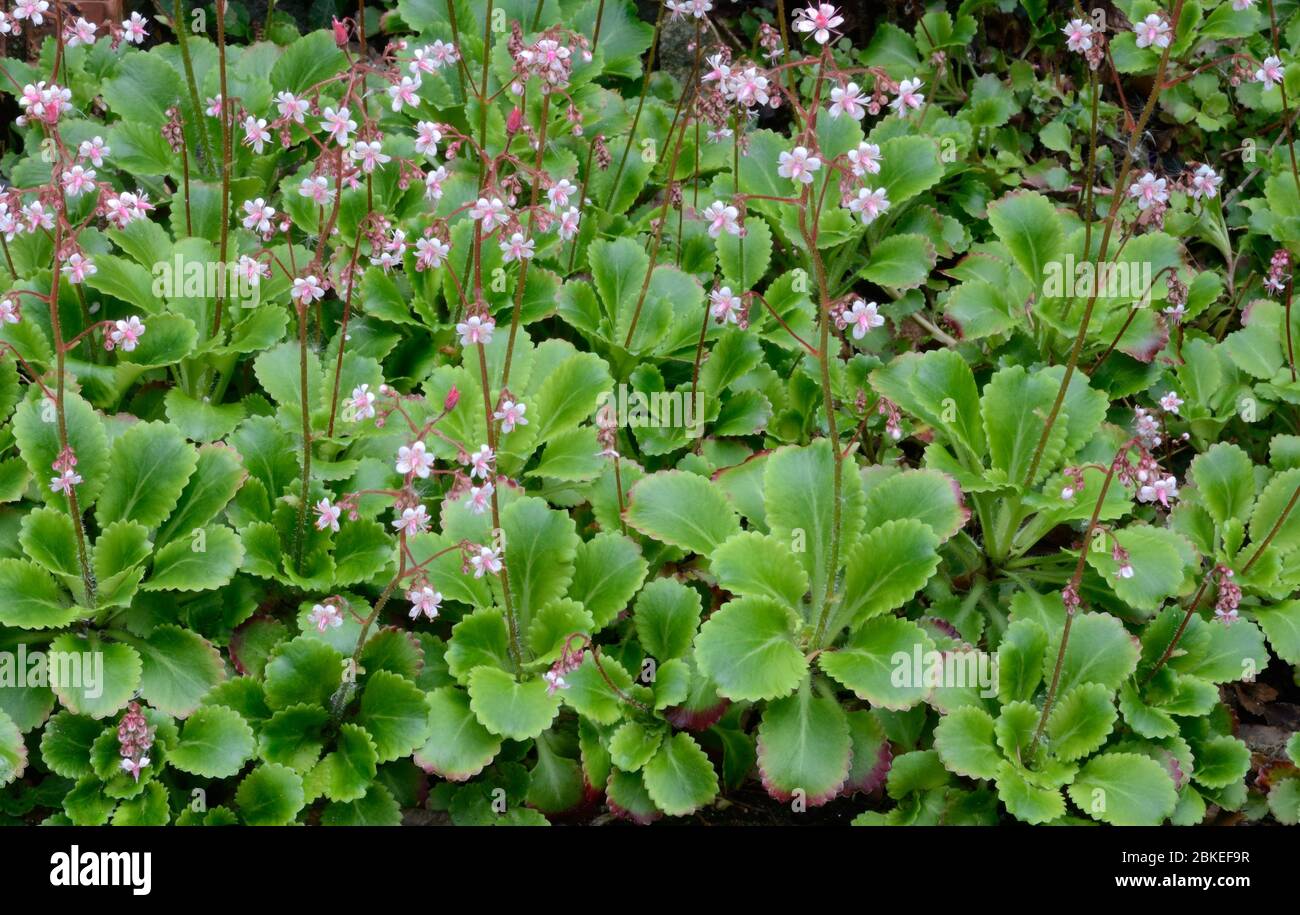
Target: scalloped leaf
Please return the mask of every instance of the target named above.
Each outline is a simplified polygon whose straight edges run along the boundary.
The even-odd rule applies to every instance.
[[[181,730],[179,742],[169,751],[168,760],[172,766],[189,773],[207,778],[225,778],[235,775],[253,755],[256,745],[253,730],[238,713],[224,706],[212,705],[201,708],[190,716]]]
[[[848,720],[839,703],[833,699],[814,696],[806,687],[796,694],[768,703],[757,732],[757,756],[762,782],[769,795],[781,802],[788,801],[799,791],[809,807],[820,806],[838,795],[848,779],[851,763],[851,740]]]
[[[469,674],[468,685],[470,706],[479,722],[489,731],[500,736],[516,740],[527,740],[536,737],[549,727],[560,707],[560,698],[548,693],[547,684],[539,678],[520,683],[505,671],[490,667],[479,667]]]
[[[1173,780],[1161,764],[1149,757],[1135,753],[1118,753],[1112,752],[1093,757],[1080,771],[1068,790],[1071,799],[1082,812],[1111,825],[1124,826],[1158,826],[1174,812],[1178,798]]]
[[[799,620],[792,610],[770,599],[755,597],[743,597],[727,602],[703,624],[696,639],[696,659],[702,672],[716,684],[719,694],[734,700],[774,699],[792,693],[808,671],[807,661],[793,638]]]
[[[708,803],[716,796],[719,788],[716,774],[711,763],[694,738],[683,732],[678,732],[664,741],[655,755],[644,767],[641,774],[646,792],[655,805],[670,816],[683,816],[691,813]]]
[[[740,530],[737,515],[722,493],[705,478],[691,473],[673,470],[663,471],[644,477],[633,486],[625,513],[627,523],[643,534],[701,555],[708,555],[720,544]]]

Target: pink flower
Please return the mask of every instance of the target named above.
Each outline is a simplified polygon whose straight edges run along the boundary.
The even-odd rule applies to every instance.
[[[48,0],[18,0],[12,14],[16,20],[28,19],[35,25],[42,25],[44,21],[44,14],[49,8]]]
[[[92,169],[87,169],[80,165],[75,165],[62,173],[62,183],[65,191],[71,196],[76,197],[95,187],[96,172]]]
[[[557,231],[562,240],[567,241],[575,237],[579,229],[580,213],[576,207],[571,207],[560,214]]]
[[[567,179],[562,179],[546,190],[551,212],[557,212],[568,206],[570,196],[578,189]]]
[[[266,129],[267,123],[265,119],[250,116],[245,119],[243,127],[245,132],[244,145],[251,147],[256,154],[262,154],[264,150],[264,145],[270,138],[270,132]]]
[[[568,688],[568,683],[560,674],[553,670],[548,670],[543,674],[543,678],[547,685],[547,691],[549,695],[554,695],[558,690]]]
[[[414,507],[404,509],[400,517],[392,522],[392,527],[397,531],[407,535],[415,535],[426,530],[430,520],[426,508],[422,504]]]
[[[309,101],[298,97],[292,93],[285,91],[277,92],[275,100],[278,113],[281,117],[301,125],[305,123],[305,117],[309,109]]]
[[[221,116],[223,107],[223,97],[219,94],[206,100],[205,113],[210,117],[217,117]]]
[[[743,305],[741,297],[734,294],[728,285],[710,291],[711,315],[719,323],[727,323],[738,324]]]
[[[400,112],[404,106],[416,107],[420,104],[417,93],[421,86],[421,82],[418,76],[413,77],[402,77],[398,83],[388,87],[387,92],[391,99],[391,111]]]
[[[489,233],[497,227],[506,225],[510,220],[508,209],[501,199],[495,197],[491,199],[480,197],[469,211],[470,218],[483,222],[483,233]]]
[[[835,7],[827,3],[822,3],[795,12],[793,26],[796,31],[802,33],[812,33],[814,40],[819,44],[825,45],[830,39],[830,32],[842,24],[843,20]]]
[[[534,239],[526,239],[522,232],[514,232],[507,241],[502,239],[499,244],[505,264],[516,260],[529,259],[533,256],[535,244]]]
[[[415,242],[416,254],[416,264],[417,270],[440,268],[449,254],[450,246],[436,238],[420,238]]]
[[[362,171],[367,174],[372,173],[379,166],[391,161],[391,156],[383,153],[381,142],[377,140],[372,142],[358,141],[349,153],[350,158],[354,161],[359,163]]]
[[[1144,503],[1158,502],[1167,510],[1170,506],[1170,501],[1177,498],[1178,494],[1176,478],[1171,475],[1163,478],[1158,478],[1140,488],[1137,495],[1138,501]]]
[[[80,474],[71,469],[65,469],[59,475],[52,478],[50,485],[52,491],[56,492],[71,493],[73,487],[79,485],[84,481]]]
[[[291,297],[305,306],[316,300],[323,298],[325,291],[318,278],[314,274],[294,279],[290,293]]]
[[[491,505],[491,498],[494,491],[493,485],[487,481],[480,486],[469,488],[466,504],[470,512],[477,515],[483,514]]]
[[[16,324],[20,322],[21,318],[21,312],[17,303],[13,300],[9,298],[4,298],[0,300],[0,324]]]
[[[1213,199],[1217,196],[1217,190],[1223,179],[1208,165],[1201,165],[1193,174],[1191,180],[1192,197],[1199,200],[1202,196]]]
[[[1267,56],[1260,67],[1254,74],[1255,81],[1264,83],[1264,91],[1271,90],[1274,85],[1282,83],[1284,77],[1280,59],[1275,56]]]
[[[399,446],[395,468],[397,472],[406,475],[412,474],[422,479],[428,478],[435,460],[434,455],[428,452],[423,441],[417,441],[409,446]]]
[[[878,306],[876,302],[867,303],[860,299],[856,299],[849,310],[845,312],[844,317],[847,324],[852,327],[852,335],[854,339],[862,339],[871,329],[885,325],[884,318],[878,314]]]
[[[238,271],[251,286],[259,286],[261,278],[269,278],[270,274],[269,266],[245,255],[241,255],[237,264]]]
[[[1071,20],[1060,30],[1067,36],[1067,47],[1070,51],[1080,53],[1090,50],[1093,44],[1092,40],[1093,26],[1084,20],[1076,18]]]
[[[1134,24],[1133,30],[1136,35],[1136,47],[1145,48],[1153,45],[1161,49],[1169,47],[1171,39],[1171,33],[1170,26],[1160,14],[1152,13],[1139,23]]]
[[[123,34],[123,40],[131,44],[142,44],[147,34],[145,26],[147,21],[137,12],[133,12],[129,18],[121,22],[121,27]]]
[[[328,107],[323,111],[321,126],[339,146],[348,146],[351,132],[356,130],[358,124],[350,118],[350,110],[346,107],[340,107],[337,111],[332,107]]]
[[[511,433],[517,425],[527,425],[528,421],[524,416],[526,405],[508,400],[504,400],[501,405],[501,409],[494,412],[493,418],[502,422],[502,433]]]
[[[422,614],[431,621],[438,617],[442,594],[427,586],[418,588],[408,591],[407,598],[411,603],[412,607],[409,615],[411,619],[416,619]]]
[[[328,498],[323,498],[315,504],[314,509],[318,516],[315,522],[316,529],[323,531],[329,529],[337,533],[340,529],[339,520],[342,512],[342,508],[333,504]]]
[[[882,188],[871,190],[864,188],[860,188],[856,197],[849,201],[848,209],[859,217],[864,224],[869,224],[889,209],[890,205],[886,190]]]
[[[739,212],[735,206],[727,205],[720,201],[714,201],[701,214],[708,222],[708,236],[717,239],[724,231],[734,236],[742,235],[741,227],[738,222]]]
[[[350,406],[353,416],[357,420],[362,420],[374,417],[376,412],[374,405],[377,396],[370,391],[368,383],[363,383],[352,390],[350,397]]]
[[[243,207],[246,214],[242,224],[245,228],[256,231],[264,235],[271,232],[271,222],[276,213],[275,209],[269,206],[263,198],[259,197],[253,200],[244,201]]]
[[[489,477],[495,457],[494,451],[486,444],[482,444],[478,451],[471,453],[469,457],[471,467],[470,474],[471,478],[477,477],[485,480]]]
[[[96,39],[97,26],[83,17],[78,17],[66,30],[67,45],[72,48],[81,45],[93,45]]]
[[[334,190],[331,186],[329,180],[323,176],[316,176],[303,179],[299,186],[298,192],[300,196],[311,200],[319,206],[325,206],[333,202]]]
[[[890,102],[890,106],[895,109],[898,114],[902,115],[909,109],[920,109],[924,102],[924,95],[919,92],[922,86],[922,80],[913,78],[900,81],[896,98]]]
[[[425,176],[425,197],[435,202],[441,199],[443,192],[442,184],[447,179],[448,175],[445,167],[440,166],[428,172]]]
[[[1162,409],[1170,413],[1177,415],[1179,414],[1179,409],[1184,402],[1182,399],[1177,396],[1176,392],[1170,391],[1161,397],[1159,402]]]
[[[1157,179],[1152,172],[1147,172],[1129,188],[1129,196],[1136,199],[1140,210],[1146,210],[1154,204],[1163,204],[1168,200],[1167,183],[1166,179],[1162,178]]]
[[[881,153],[878,145],[864,142],[847,153],[853,174],[858,177],[868,174],[879,174],[881,167]]]
[[[95,167],[102,167],[104,163],[104,158],[111,154],[111,149],[105,143],[102,137],[96,136],[90,140],[82,141],[78,148],[78,155],[84,159],[89,159]]]
[[[500,556],[496,550],[485,546],[479,548],[479,552],[470,558],[470,562],[475,571],[474,578],[481,578],[488,573],[495,574],[501,572],[502,564]]]
[[[833,119],[845,114],[856,120],[860,120],[866,115],[860,88],[856,83],[850,82],[844,87],[834,87],[831,91],[832,103],[829,108],[829,113]]]
[[[108,348],[118,347],[127,352],[133,351],[136,347],[140,338],[145,332],[146,328],[138,316],[132,315],[128,319],[116,321],[107,338],[111,344]]]
[[[819,158],[811,155],[805,147],[800,146],[789,152],[780,152],[779,157],[778,175],[792,180],[798,183],[808,184],[813,182],[815,173],[820,167],[821,163]]]
[[[323,633],[329,628],[338,628],[342,626],[343,620],[341,612],[335,605],[328,603],[319,603],[314,605],[308,617],[309,622],[315,626],[318,632]]]
[[[491,318],[483,318],[476,315],[468,317],[464,322],[456,324],[456,330],[460,337],[461,346],[468,346],[478,344],[488,345],[491,341],[495,325]]]
[[[416,127],[416,134],[415,148],[420,154],[432,157],[437,155],[437,147],[442,139],[442,133],[439,125],[433,122],[425,121],[418,121]]]
[[[61,271],[66,275],[70,283],[79,284],[83,282],[86,277],[96,273],[97,269],[93,262],[79,253],[73,253],[68,258]]]

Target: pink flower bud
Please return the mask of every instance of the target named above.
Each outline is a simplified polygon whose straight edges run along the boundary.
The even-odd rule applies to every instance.
[[[458,387],[452,386],[445,397],[444,404],[444,410],[449,412],[457,406],[460,398]]]
[[[515,106],[511,111],[507,118],[506,126],[507,134],[512,135],[517,133],[523,128],[523,113],[519,107]]]

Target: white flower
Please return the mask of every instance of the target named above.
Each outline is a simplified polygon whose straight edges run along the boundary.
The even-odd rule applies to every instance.
[[[860,188],[856,197],[850,200],[847,208],[858,216],[864,224],[869,224],[890,208],[890,204],[885,188],[870,190],[866,188]]]
[[[291,297],[305,306],[316,300],[323,298],[325,291],[318,278],[314,274],[294,279],[290,293]]]
[[[267,123],[265,119],[250,116],[245,119],[243,127],[245,132],[244,145],[251,147],[255,153],[260,155],[264,150],[264,145],[270,138],[270,132],[266,129]]]
[[[496,197],[489,199],[480,197],[468,213],[472,219],[483,221],[483,233],[489,233],[497,227],[506,225],[510,220],[507,207],[501,199]]]
[[[802,33],[812,33],[814,40],[819,44],[826,44],[830,39],[830,30],[835,29],[843,23],[843,19],[835,7],[827,3],[822,3],[795,12],[793,26],[796,31]]]
[[[342,614],[334,604],[314,604],[308,618],[310,623],[316,627],[317,631],[323,633],[328,628],[339,628],[343,623]]]
[[[1275,84],[1282,84],[1284,76],[1280,59],[1274,56],[1270,56],[1265,58],[1260,69],[1256,70],[1254,77],[1257,82],[1263,82],[1265,91],[1271,90]]]
[[[289,92],[282,91],[277,94],[275,101],[280,116],[301,125],[305,123],[305,116],[309,109],[309,100],[301,99]]]
[[[414,507],[404,509],[400,517],[392,522],[392,526],[395,530],[408,535],[417,534],[427,529],[430,520],[426,508],[422,504]]]
[[[1163,204],[1168,200],[1167,183],[1166,179],[1162,178],[1157,179],[1153,173],[1147,172],[1134,184],[1129,187],[1129,195],[1137,200],[1139,209],[1146,210],[1154,204]]]
[[[814,174],[820,167],[821,163],[819,158],[810,154],[809,150],[799,145],[790,152],[780,152],[779,159],[778,174],[782,177],[790,179],[798,183],[808,184],[814,182]]]
[[[523,416],[527,409],[525,404],[506,400],[501,403],[501,409],[493,413],[494,419],[502,421],[502,433],[511,433],[517,425],[528,425],[528,420]]]
[[[435,123],[426,121],[418,121],[416,127],[417,134],[415,144],[416,151],[423,155],[430,156],[436,156],[438,143],[442,140],[442,133],[439,125]]]
[[[1209,165],[1201,165],[1193,174],[1191,181],[1192,195],[1194,199],[1199,199],[1203,196],[1211,199],[1216,197],[1218,186],[1222,183],[1222,179]]]
[[[409,446],[399,446],[395,468],[398,473],[405,475],[411,474],[422,479],[428,478],[435,459],[433,454],[429,453],[423,441],[418,440]]]
[[[388,87],[387,92],[391,99],[391,111],[400,112],[404,106],[416,107],[420,104],[417,93],[421,86],[421,82],[418,76],[413,77],[402,77],[399,82]]]
[[[854,339],[862,339],[871,329],[885,325],[884,318],[878,314],[878,306],[876,302],[867,303],[860,299],[855,299],[852,304],[851,308],[843,314],[847,325],[852,327],[852,335]]]
[[[900,82],[896,98],[890,102],[890,106],[895,109],[897,113],[901,115],[905,113],[907,109],[920,109],[924,103],[924,95],[919,92],[923,84],[921,79],[905,79]]]
[[[377,396],[369,390],[370,385],[366,383],[354,388],[350,396],[350,405],[353,417],[358,421],[373,417],[376,412],[374,405]]]
[[[714,201],[701,214],[708,222],[708,232],[709,236],[716,239],[724,232],[737,236],[743,234],[738,220],[739,212],[737,208],[719,201]]]
[[[440,593],[427,586],[408,591],[407,598],[411,603],[412,607],[409,615],[411,619],[417,618],[422,614],[430,620],[435,619],[438,615],[440,604],[443,598]]]
[[[321,127],[341,146],[348,146],[351,131],[356,131],[357,123],[350,118],[350,110],[346,107],[341,107],[337,111],[332,107],[326,107],[322,114]]]
[[[1174,391],[1170,391],[1161,397],[1159,401],[1161,408],[1165,411],[1177,415],[1179,414],[1181,405],[1185,402]]]
[[[502,252],[504,262],[509,263],[517,260],[533,258],[535,241],[525,237],[522,232],[514,232],[509,239],[504,239],[499,242],[499,247]]]
[[[743,305],[742,298],[738,295],[734,294],[728,285],[712,290],[709,294],[711,305],[711,316],[720,323],[729,323],[738,324]]]
[[[856,83],[850,82],[844,87],[834,87],[831,91],[832,103],[829,108],[830,117],[837,118],[843,113],[856,120],[861,120],[865,114],[860,87]]]
[[[867,174],[879,174],[881,167],[881,153],[878,145],[862,142],[854,149],[848,151],[847,156],[850,162],[852,171],[855,176],[861,177]]]
[[[468,497],[466,503],[467,507],[472,514],[481,515],[491,507],[491,499],[494,489],[493,485],[489,482],[485,482],[480,486],[471,486],[468,491]]]
[[[487,547],[480,547],[478,553],[470,557],[470,562],[475,570],[474,578],[482,578],[486,572],[494,574],[501,572],[502,567],[501,558],[494,549]]]
[[[324,498],[316,503],[314,509],[318,516],[315,525],[316,529],[323,531],[327,529],[338,532],[340,528],[339,520],[341,516],[342,508],[332,503],[330,499]]]
[[[1092,46],[1092,34],[1094,30],[1093,26],[1084,20],[1076,18],[1071,20],[1060,30],[1067,36],[1067,49],[1073,52],[1082,52],[1090,50]]]
[[[491,342],[495,324],[491,318],[481,318],[475,315],[456,325],[456,330],[460,337],[461,346],[468,346],[480,343],[486,345]]]
[[[1145,503],[1158,502],[1167,509],[1170,501],[1177,498],[1178,494],[1176,478],[1171,475],[1164,478],[1158,478],[1140,487],[1138,494],[1138,501]]]
[[[492,465],[495,459],[495,455],[493,451],[487,444],[483,444],[478,451],[469,454],[469,460],[471,467],[470,478],[478,477],[485,480],[489,477]]]
[[[1171,39],[1171,33],[1170,26],[1160,14],[1152,13],[1139,23],[1134,24],[1133,30],[1136,35],[1136,47],[1143,48],[1154,46],[1163,49],[1169,46]]]

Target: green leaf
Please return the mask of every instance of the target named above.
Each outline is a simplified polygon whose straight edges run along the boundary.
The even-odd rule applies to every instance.
[[[1099,748],[1109,735],[1117,718],[1112,696],[1113,691],[1100,683],[1089,682],[1078,685],[1063,695],[1052,711],[1047,723],[1048,745],[1057,758],[1068,761],[1081,759]]]
[[[786,446],[769,455],[765,463],[764,480],[767,521],[772,535],[794,551],[809,578],[814,609],[819,609],[827,594],[828,577],[839,571],[829,569],[833,527],[837,512],[840,520],[839,563],[843,563],[853,547],[853,540],[860,527],[863,508],[860,479],[856,473],[845,472],[839,506],[834,504],[833,494],[834,458],[829,440],[822,438],[805,447]],[[709,511],[701,505],[697,510]]]
[[[628,721],[619,726],[610,738],[609,747],[610,756],[614,765],[625,771],[635,771],[639,770],[656,754],[662,743],[665,735],[662,727],[648,726],[636,721]]]
[[[191,714],[210,690],[227,678],[219,651],[195,632],[170,624],[157,626],[146,641],[134,643],[142,659],[141,696],[154,707],[174,717],[185,718]]]
[[[1250,749],[1243,741],[1232,736],[1222,735],[1211,738],[1196,745],[1195,762],[1192,779],[1210,789],[1225,788],[1242,780],[1249,770],[1251,758]]]
[[[1009,194],[987,207],[989,223],[997,237],[1005,246],[1023,273],[1031,280],[1036,290],[1041,290],[1050,265],[1061,257],[1065,243],[1064,231],[1053,202],[1043,195],[1032,191],[1022,191]]]
[[[65,778],[77,779],[94,772],[90,757],[92,745],[104,730],[104,725],[92,718],[67,711],[61,711],[47,721],[41,737],[40,749],[43,762],[50,770]]]
[[[915,288],[925,282],[936,263],[936,253],[934,245],[926,238],[917,234],[897,234],[885,238],[872,248],[868,264],[862,269],[861,274],[864,278],[878,285],[899,289]]]
[[[604,673],[597,669],[593,655],[585,657],[579,667],[565,677],[568,686],[560,692],[564,703],[572,708],[583,718],[602,725],[612,725],[622,718],[625,710],[623,699],[610,684],[626,695],[632,687],[632,678],[622,666],[607,654],[601,654],[601,663]]]
[[[880,186],[885,187],[892,209],[896,209],[903,203],[938,183],[944,175],[944,169],[935,140],[925,137],[912,135],[893,137],[881,143],[881,170],[878,176]]]
[[[1102,613],[1080,613],[1074,620],[1062,665],[1058,693],[1063,695],[1078,684],[1089,682],[1101,684],[1112,692],[1118,689],[1136,668],[1139,652],[1138,646],[1118,618]],[[1051,638],[1044,656],[1044,671],[1054,670],[1061,638],[1057,635]]]
[[[335,538],[334,553],[336,560],[334,580],[336,585],[346,585],[360,583],[371,580],[395,560],[396,545],[382,524],[375,521],[358,520],[344,522]]]
[[[839,703],[831,698],[815,697],[806,687],[796,694],[771,702],[764,711],[757,735],[757,756],[762,781],[769,794],[779,801],[788,801],[800,790],[808,806],[821,806],[838,795],[848,778],[851,761],[851,741],[848,720]]]
[[[53,475],[51,466],[62,450],[54,408],[43,400],[27,400],[16,409],[13,421],[14,437],[46,503],[65,512],[68,508],[66,497],[49,489]],[[77,394],[69,391],[63,396],[69,446],[78,458],[77,471],[85,481],[75,489],[79,505],[84,512],[100,493],[109,471],[107,435],[99,416],[91,406]]]
[[[850,554],[840,607],[836,611],[836,620],[854,627],[876,616],[902,606],[922,588],[939,565],[938,547],[939,541],[932,528],[917,519],[887,521],[863,538]]]
[[[592,617],[596,632],[608,625],[626,608],[644,580],[648,566],[636,542],[616,532],[607,531],[579,544],[576,553],[573,578],[568,591],[569,596],[583,604]]]
[[[864,530],[871,531],[888,521],[914,518],[929,526],[941,542],[949,539],[964,525],[969,516],[957,483],[946,474],[934,470],[908,470],[894,474],[872,486],[866,496]]]
[[[1277,656],[1293,666],[1300,666],[1300,601],[1292,600],[1254,610],[1253,617],[1266,636],[1270,645]]]
[[[49,643],[51,651],[74,655],[81,660],[81,676],[76,683],[62,682],[51,686],[63,705],[75,713],[98,719],[106,718],[124,708],[136,693],[141,681],[142,662],[138,653],[128,645],[116,642],[92,642],[88,639],[72,634],[62,634]],[[102,657],[102,670],[98,667]]]
[[[703,624],[696,640],[696,658],[702,671],[715,683],[720,694],[734,700],[774,699],[792,693],[807,672],[807,661],[793,639],[798,619],[792,610],[772,600],[756,597],[743,597],[727,602]]]
[[[50,575],[34,563],[23,559],[0,559],[0,624],[23,629],[45,629],[65,626],[79,615],[78,607],[70,606],[62,590]]]
[[[268,762],[283,765],[300,772],[305,772],[312,768],[320,757],[325,743],[325,729],[329,723],[329,713],[323,706],[311,704],[297,704],[276,712],[261,726],[258,736],[260,756]]]
[[[999,370],[985,387],[981,400],[981,408],[992,468],[1004,473],[1007,481],[1017,486],[1024,483],[1059,386],[1044,374],[1029,375],[1022,366],[1014,365]],[[1065,422],[1057,422],[1053,427],[1031,485],[1041,481],[1053,468],[1061,456],[1067,430]]]
[[[318,778],[327,797],[336,802],[349,802],[359,800],[365,796],[377,772],[377,752],[375,744],[367,730],[355,724],[345,723],[340,726],[335,750],[325,756],[316,767],[311,780],[314,784]]]
[[[1033,619],[1017,619],[1007,629],[998,647],[997,657],[999,684],[998,698],[1002,703],[1031,700],[1043,678],[1043,661],[1047,643],[1047,634],[1043,626]]]
[[[186,592],[210,590],[228,583],[238,569],[243,559],[244,551],[238,535],[231,529],[222,525],[210,525],[205,528],[197,529],[189,539],[181,539],[168,544],[156,553],[150,578],[141,587],[147,591],[181,591]]]
[[[574,521],[567,513],[551,509],[542,499],[527,497],[517,499],[501,511],[501,523],[505,536],[505,566],[510,578],[510,588],[520,625],[526,627],[538,609],[564,596],[572,579],[575,555],[580,541],[576,533]]]
[[[737,515],[722,493],[705,478],[691,473],[673,470],[655,473],[639,480],[632,488],[625,514],[628,523],[637,530],[660,541],[706,556],[722,542],[739,531]]]
[[[236,451],[223,445],[206,445],[199,448],[197,465],[171,514],[158,529],[156,536],[158,545],[164,545],[177,538],[189,535],[215,518],[235,495],[247,474]]]
[[[752,531],[744,531],[728,539],[715,550],[710,558],[710,565],[720,587],[737,595],[769,598],[789,607],[801,608],[804,597],[808,590],[808,578],[797,558],[783,542],[771,536]]]
[[[1292,497],[1300,486],[1300,468],[1293,468],[1274,475],[1260,494],[1250,519],[1250,535],[1252,543],[1261,543],[1267,538],[1286,508]],[[1300,513],[1293,510],[1288,514],[1271,541],[1270,547],[1279,553],[1291,551],[1300,543]]]
[[[312,32],[293,41],[284,50],[270,70],[269,79],[272,86],[297,94],[301,94],[343,70],[347,65],[347,60],[330,31],[322,29]]]
[[[324,706],[342,683],[344,657],[326,643],[308,636],[299,636],[278,646],[265,668],[265,688],[267,703],[272,709],[280,709],[301,703]]]
[[[1129,826],[1158,826],[1172,814],[1177,804],[1177,794],[1173,781],[1161,765],[1149,757],[1134,753],[1106,753],[1091,759],[1083,768],[1068,789],[1071,800],[1085,813],[1110,825]]]
[[[548,693],[547,684],[541,678],[519,683],[507,672],[493,667],[480,667],[470,673],[468,687],[471,707],[477,719],[492,733],[515,740],[526,740],[536,737],[549,727],[560,706],[559,698]]]
[[[838,682],[875,706],[896,710],[906,710],[924,699],[929,691],[925,676],[927,664],[923,663],[920,670],[915,669],[914,659],[919,651],[922,659],[935,650],[935,644],[916,623],[893,617],[881,617],[866,622],[851,636],[844,648],[823,652],[818,658],[819,664],[826,673]]]
[[[595,411],[599,394],[609,391],[612,380],[605,362],[596,355],[588,353],[576,353],[562,362],[550,372],[533,398],[529,419],[536,423],[535,440],[539,443],[548,442],[562,433],[570,431]]]
[[[6,785],[20,777],[26,769],[28,756],[21,732],[8,714],[0,709],[0,787]]]
[[[464,691],[451,687],[443,687],[430,693],[427,698],[429,735],[422,748],[416,750],[413,757],[415,763],[427,772],[455,782],[466,781],[479,773],[494,759],[501,749],[501,739],[482,726],[471,710],[469,697]]]
[[[168,421],[187,438],[201,442],[210,442],[226,437],[242,422],[246,414],[244,406],[240,403],[214,404],[206,400],[197,400],[188,396],[180,387],[170,389],[164,399]]]
[[[972,706],[962,706],[943,716],[935,730],[933,746],[949,771],[972,778],[991,779],[997,776],[1002,760],[994,736],[994,720],[986,711]]]
[[[1222,524],[1232,518],[1247,518],[1254,499],[1253,463],[1245,451],[1235,444],[1219,442],[1193,460],[1189,472],[1201,496],[1202,503],[1217,523]]]
[[[42,506],[33,510],[21,519],[21,526],[18,539],[26,556],[33,559],[50,572],[66,576],[80,576],[74,527],[68,513],[48,507]]]
[[[370,674],[363,689],[357,721],[374,739],[379,762],[384,763],[409,755],[412,750],[424,744],[428,736],[428,712],[424,695],[416,685],[400,675],[384,670],[379,670]]]
[[[252,728],[237,712],[223,706],[214,705],[201,708],[189,717],[182,728],[179,743],[169,751],[168,762],[180,770],[207,778],[226,778],[236,774],[253,755],[256,745]]]
[[[754,290],[767,271],[771,258],[773,245],[771,230],[762,218],[750,215],[744,222],[746,233],[743,239],[729,233],[722,233],[716,240],[719,267],[725,282],[729,282],[734,292],[738,294]]]
[[[1088,549],[1087,562],[1103,575],[1119,597],[1134,608],[1152,611],[1159,609],[1165,600],[1178,593],[1184,578],[1182,551],[1186,546],[1177,533],[1168,529],[1149,526],[1134,525],[1116,532],[1115,538],[1128,553],[1133,575],[1125,579],[1118,574],[1119,563],[1114,560],[1110,550]]]
[[[705,753],[691,736],[683,732],[679,732],[664,741],[656,755],[645,765],[642,775],[646,791],[656,806],[671,816],[682,816],[692,813],[712,800],[718,793],[717,776]]]
[[[1065,814],[1066,806],[1059,790],[1040,787],[1031,783],[1021,770],[1008,761],[1002,761],[996,780],[999,798],[1014,817],[1032,825],[1037,825],[1057,819]]]
[[[637,598],[633,618],[640,643],[650,655],[661,661],[682,656],[690,649],[700,622],[702,603],[698,592],[674,578],[658,578],[646,584]]]
[[[243,779],[236,793],[236,801],[245,824],[253,826],[284,825],[293,821],[306,802],[302,779],[292,770],[282,765],[267,763],[256,768]]]

